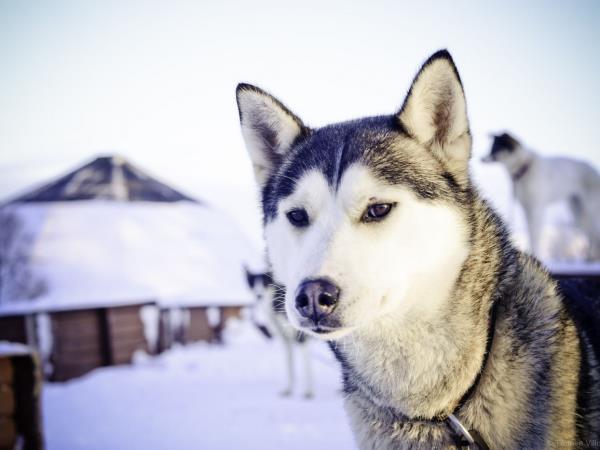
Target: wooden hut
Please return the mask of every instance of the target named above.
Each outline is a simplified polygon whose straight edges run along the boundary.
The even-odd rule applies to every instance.
[[[214,320],[211,321],[211,312],[216,312],[220,311],[216,308],[209,309],[209,307],[199,306],[201,307],[190,307],[187,309],[189,316],[184,332],[184,336],[185,342],[190,342],[203,341],[214,342],[218,338],[217,330],[218,322],[216,326]]]
[[[254,301],[247,287],[244,266],[262,258],[237,224],[215,206],[194,199],[166,185],[117,155],[98,158],[46,184],[14,199],[5,206],[6,214],[13,214],[23,230],[19,238],[27,249],[28,270],[44,288],[34,300],[14,289],[2,289],[12,293],[0,302],[0,339],[29,343],[39,348],[51,380],[65,380],[84,373],[96,367],[127,362],[137,349],[155,350],[154,342],[146,344],[139,316],[144,305],[131,303],[121,306],[123,299],[157,299],[168,312],[161,313],[160,347],[168,349],[173,343],[201,340],[214,341],[223,324],[211,322],[208,304],[188,304],[187,299],[207,299],[218,308],[226,307],[219,316],[224,319],[235,314],[237,306]],[[9,304],[22,305],[30,311],[15,312]],[[229,299],[237,299],[233,306]]]
[[[82,375],[98,367],[130,363],[135,351],[142,350],[148,352],[151,347],[147,340],[141,316],[142,307],[155,305],[151,302],[139,302],[122,305],[101,306],[25,311],[20,313],[4,312],[0,313],[0,340],[25,343],[34,346],[40,350],[47,377],[52,380],[63,381]]]
[[[159,351],[167,350],[175,344],[185,344],[202,341],[216,343],[221,342],[221,334],[225,327],[228,320],[232,318],[241,318],[243,309],[248,306],[247,302],[216,304],[207,304],[200,302],[194,302],[181,306],[161,306],[159,330]]]

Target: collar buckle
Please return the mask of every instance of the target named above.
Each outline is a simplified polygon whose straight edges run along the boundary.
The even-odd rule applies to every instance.
[[[458,447],[461,448],[485,450],[489,450],[489,448],[482,436],[476,430],[468,430],[453,413],[446,418],[446,423],[455,435]]]

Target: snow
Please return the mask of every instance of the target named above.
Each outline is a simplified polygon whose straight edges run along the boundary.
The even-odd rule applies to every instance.
[[[158,348],[159,330],[160,312],[159,308],[154,305],[145,305],[140,308],[140,318],[143,324],[144,336],[148,345],[148,347],[152,352]]]
[[[31,353],[31,349],[27,346],[23,344],[6,341],[0,341],[0,355],[6,356],[27,354]]]
[[[316,385],[315,399],[307,400],[296,394],[290,397],[280,397],[277,392],[284,384],[284,360],[281,342],[263,339],[248,323],[235,322],[226,329],[226,346],[200,344],[176,348],[158,357],[138,359],[138,365],[98,369],[84,377],[61,384],[46,383],[43,392],[43,417],[48,450],[147,450],[160,449],[197,450],[266,449],[307,450],[351,449],[355,448],[343,406],[339,367],[324,342],[311,342]]]
[[[212,327],[216,327],[219,325],[221,318],[220,310],[214,307],[210,307],[206,310],[208,322]]]
[[[37,349],[40,353],[42,364],[43,365],[42,369],[44,373],[49,375],[53,372],[53,368],[51,360],[51,356],[54,342],[51,318],[47,313],[40,313],[35,316],[37,335]]]
[[[27,230],[34,236],[31,260],[33,272],[48,283],[48,293],[35,301],[21,302],[6,302],[0,306],[0,312],[114,305],[156,300],[163,306],[226,305],[242,305],[254,301],[246,285],[244,266],[262,265],[262,257],[234,222],[225,214],[214,208],[187,201],[171,203],[151,202],[124,202],[95,200],[66,202],[26,203],[16,206],[16,212],[25,220]]]

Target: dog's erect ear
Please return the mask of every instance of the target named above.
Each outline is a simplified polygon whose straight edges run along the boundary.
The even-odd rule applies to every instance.
[[[248,84],[238,84],[236,92],[237,101],[242,131],[246,146],[252,161],[256,179],[261,188],[265,184],[269,176],[280,164],[285,154],[299,137],[307,135],[309,131],[300,120],[279,101],[259,88]]]
[[[440,50],[431,56],[423,65],[414,80],[401,109],[397,116],[402,127],[415,139],[421,144],[429,148],[458,176],[465,177],[467,170],[471,144],[465,98],[460,78],[451,56],[446,50]]]

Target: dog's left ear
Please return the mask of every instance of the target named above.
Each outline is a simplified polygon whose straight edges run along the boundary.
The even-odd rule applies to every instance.
[[[431,56],[423,65],[414,80],[401,109],[397,116],[402,127],[417,141],[429,149],[445,164],[448,169],[459,181],[467,179],[468,163],[471,147],[471,140],[467,115],[465,98],[461,81],[458,72],[450,54],[445,50],[440,50]]]

